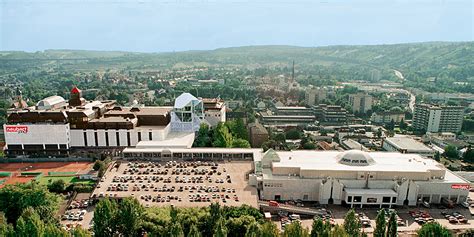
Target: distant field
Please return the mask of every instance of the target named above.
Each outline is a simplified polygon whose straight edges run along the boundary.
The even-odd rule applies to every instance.
[[[76,177],[66,176],[44,176],[40,178],[39,178],[38,182],[41,184],[42,184],[46,185],[50,183],[50,179],[52,183],[53,182],[60,179],[64,180],[66,184],[72,183],[76,183],[93,184],[94,182],[95,181],[85,180],[80,180],[80,179]]]

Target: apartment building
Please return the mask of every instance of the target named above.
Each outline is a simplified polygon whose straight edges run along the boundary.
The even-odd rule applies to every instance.
[[[430,104],[416,104],[415,107],[413,121],[413,127],[417,130],[423,130],[427,132],[458,132],[461,130],[464,112],[464,107],[460,106],[448,106],[442,105],[442,106]]]
[[[352,112],[356,113],[365,113],[370,110],[372,109],[373,99],[370,95],[362,93],[357,93],[359,94],[355,94],[349,95],[349,102],[352,108]]]

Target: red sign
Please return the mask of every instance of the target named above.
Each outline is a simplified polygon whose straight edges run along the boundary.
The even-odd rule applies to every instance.
[[[468,190],[470,189],[470,185],[468,184],[454,184],[450,187],[453,189],[461,189]]]
[[[28,133],[28,127],[26,126],[6,126],[6,132],[11,133]]]

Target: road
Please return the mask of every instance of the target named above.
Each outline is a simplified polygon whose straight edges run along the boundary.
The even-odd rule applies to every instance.
[[[409,108],[413,114],[414,110],[415,102],[416,98],[414,94],[407,90],[405,90],[410,96]],[[403,75],[400,71],[393,69],[393,70],[395,74],[399,79],[403,81],[404,80],[405,80],[404,76]]]

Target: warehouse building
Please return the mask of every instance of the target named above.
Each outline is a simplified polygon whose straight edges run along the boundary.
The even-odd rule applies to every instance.
[[[394,137],[388,137],[383,140],[382,148],[387,151],[393,151],[401,153],[406,153],[417,154],[428,157],[434,157],[435,151],[421,142],[414,139],[408,136],[396,136]]]
[[[69,102],[58,96],[49,97],[39,101],[35,107],[12,109],[8,111],[7,122],[4,126],[4,130],[6,146],[6,154],[13,157],[18,156],[68,156],[71,149],[106,150],[122,149],[126,147],[133,147],[142,142],[160,142],[158,145],[169,144],[168,139],[175,141],[184,136],[186,141],[194,138],[194,133],[198,130],[201,123],[206,121],[204,117],[205,112],[202,100],[195,97],[188,93],[184,93],[176,98],[174,106],[164,107],[142,107],[138,106],[124,107],[116,105],[115,101],[86,101],[81,95],[81,91],[75,87],[71,91]]]
[[[466,200],[469,192],[469,183],[451,172],[435,161],[416,154],[404,154],[388,152],[368,152],[353,150],[343,152],[337,151],[290,151],[278,152],[270,150],[255,159],[255,174],[248,179],[250,183],[257,186],[260,191],[261,199],[268,200],[297,200],[314,201],[324,204],[341,204],[360,207],[367,206],[387,207],[407,205],[414,206],[420,201],[426,201],[430,203],[441,203],[444,199],[459,203]]]

